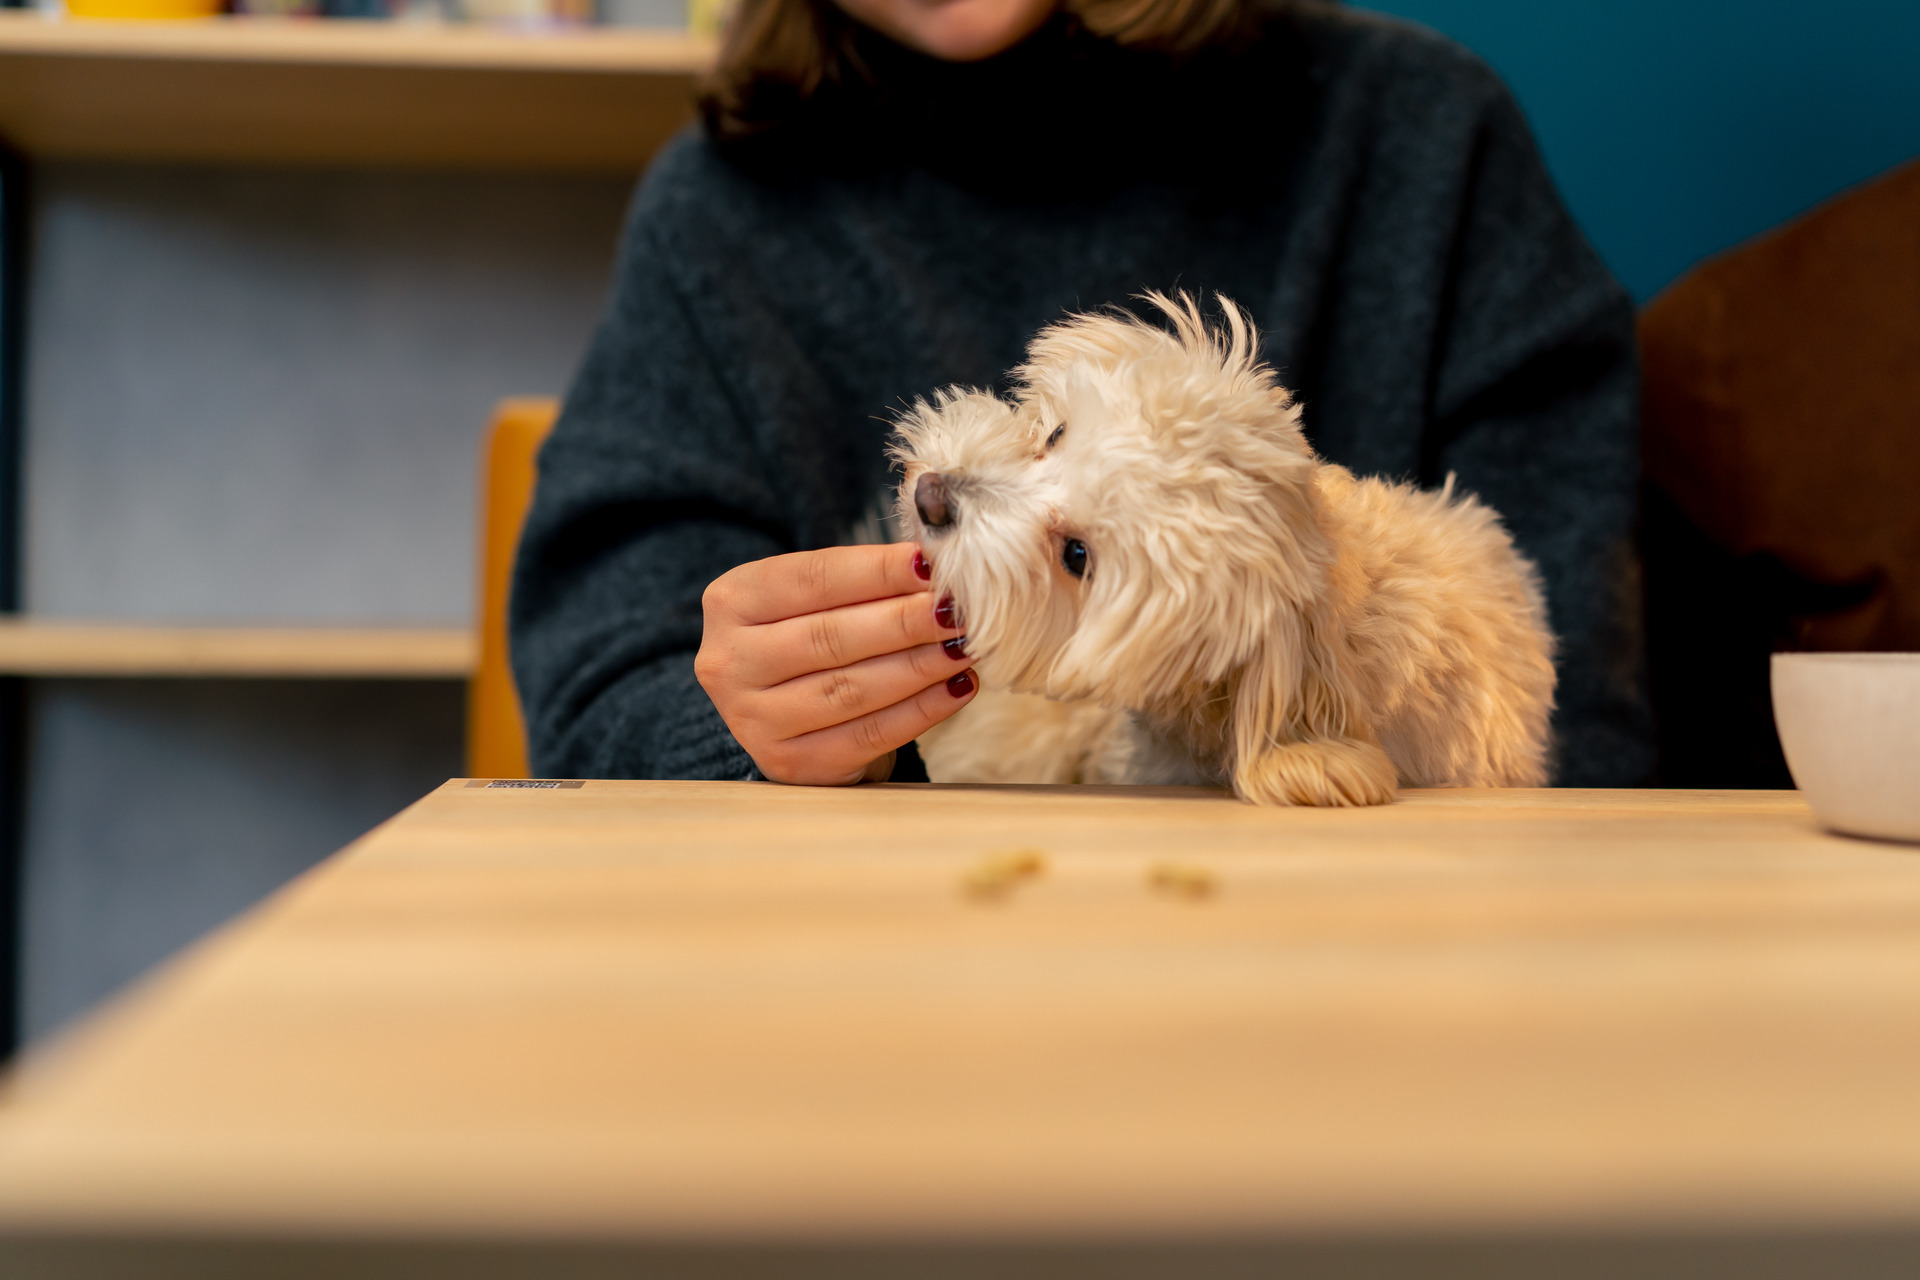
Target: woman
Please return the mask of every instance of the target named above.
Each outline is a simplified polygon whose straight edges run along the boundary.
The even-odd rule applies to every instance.
[[[745,0],[702,97],[704,124],[663,151],[639,189],[625,231],[612,300],[548,445],[515,576],[512,648],[536,770],[551,775],[852,781],[921,776],[911,742],[974,695],[958,621],[929,596],[915,547],[855,546],[885,502],[887,413],[948,383],[996,385],[1034,331],[1065,312],[1126,303],[1145,288],[1223,293],[1248,307],[1320,453],[1353,469],[1440,483],[1449,472],[1497,509],[1544,576],[1559,648],[1558,781],[1582,786],[1638,783],[1651,767],[1631,600],[1636,385],[1631,306],[1560,205],[1517,109],[1495,78],[1467,53],[1418,28],[1308,0]]]

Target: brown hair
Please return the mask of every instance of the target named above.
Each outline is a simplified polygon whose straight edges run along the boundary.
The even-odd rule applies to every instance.
[[[717,63],[697,87],[697,102],[710,131],[721,140],[750,136],[776,125],[826,86],[873,82],[874,77],[860,50],[863,28],[830,0],[741,0],[723,36]],[[1123,46],[1184,56],[1220,42],[1239,29],[1250,7],[1248,0],[1061,0],[1061,12],[1084,31]]]

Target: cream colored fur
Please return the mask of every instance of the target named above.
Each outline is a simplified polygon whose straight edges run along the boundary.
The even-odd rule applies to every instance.
[[[905,468],[897,519],[932,559],[935,588],[956,597],[984,688],[970,706],[920,740],[934,781],[1051,782],[1224,782],[1253,803],[1339,805],[1385,803],[1398,784],[1471,786],[1544,784],[1554,681],[1552,645],[1537,577],[1489,508],[1470,497],[1358,477],[1317,457],[1301,435],[1298,406],[1256,356],[1257,338],[1244,312],[1223,297],[1224,326],[1210,330],[1192,299],[1150,295],[1172,332],[1119,315],[1075,315],[1034,338],[1012,399],[952,388],[902,415],[895,455]],[[954,515],[945,527],[928,527],[915,510],[916,484],[928,471],[941,474]],[[1089,568],[1076,579],[1061,562],[1067,539],[1085,543]]]

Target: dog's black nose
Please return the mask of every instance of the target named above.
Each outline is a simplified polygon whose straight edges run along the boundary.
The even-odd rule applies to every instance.
[[[955,504],[945,477],[938,473],[929,472],[922,475],[916,483],[914,493],[915,507],[922,522],[928,526],[937,528],[949,525],[955,517]]]

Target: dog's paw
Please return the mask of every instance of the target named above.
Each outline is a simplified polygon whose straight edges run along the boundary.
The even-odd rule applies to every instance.
[[[1257,757],[1241,763],[1234,775],[1234,789],[1240,797],[1255,804],[1333,806],[1383,805],[1394,798],[1397,780],[1396,768],[1377,744],[1349,739],[1324,739],[1276,745]]]

